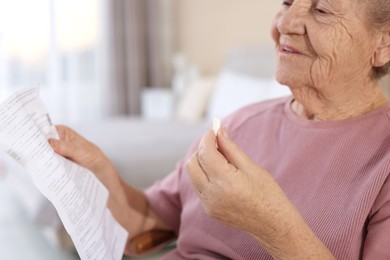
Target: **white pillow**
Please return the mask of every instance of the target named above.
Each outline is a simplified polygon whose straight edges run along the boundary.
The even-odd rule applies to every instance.
[[[202,77],[194,80],[184,91],[183,95],[178,101],[176,115],[177,120],[192,122],[201,120],[204,117],[210,97],[212,93],[216,83],[216,77]]]
[[[290,95],[291,93],[288,87],[280,85],[275,79],[262,79],[230,71],[223,71],[220,75],[208,108],[208,113],[207,115],[209,119],[215,117],[224,117],[241,107],[252,103],[274,98]]]

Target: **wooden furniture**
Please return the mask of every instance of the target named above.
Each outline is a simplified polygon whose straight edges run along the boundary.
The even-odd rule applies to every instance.
[[[176,240],[176,236],[173,231],[159,230],[152,230],[154,231],[149,231],[139,235],[130,240],[130,250],[133,254],[137,255],[141,255],[159,250],[166,245]]]

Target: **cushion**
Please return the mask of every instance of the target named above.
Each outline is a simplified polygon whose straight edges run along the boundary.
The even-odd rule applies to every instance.
[[[274,98],[290,95],[291,93],[288,87],[278,84],[274,78],[259,78],[227,70],[225,70],[220,75],[216,84],[212,98],[209,104],[207,116],[209,119],[215,117],[224,117],[241,107],[252,103]]]
[[[195,122],[200,120],[204,117],[209,100],[216,82],[216,77],[201,77],[194,80],[184,91],[182,97],[178,100],[176,116],[180,121]]]

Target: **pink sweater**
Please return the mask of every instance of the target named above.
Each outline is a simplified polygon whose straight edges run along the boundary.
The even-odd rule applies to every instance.
[[[248,106],[238,111],[226,119],[222,124],[227,128],[230,137],[244,149],[251,159],[270,172],[316,235],[338,259],[390,259],[390,182],[388,178],[390,170],[390,104],[364,115],[345,120],[324,122],[306,120],[294,114],[290,106],[291,98],[283,98]],[[163,259],[273,259],[251,236],[236,229],[228,227],[206,215],[198,198],[194,192],[185,168],[186,159],[196,150],[197,142],[170,175],[147,190],[148,199],[152,208],[179,236],[176,249],[168,253]]]

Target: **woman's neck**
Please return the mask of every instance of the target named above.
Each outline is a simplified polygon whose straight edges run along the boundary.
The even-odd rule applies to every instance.
[[[298,91],[293,91],[294,99],[292,106],[293,111],[298,115],[304,118],[311,120],[323,121],[330,120],[340,120],[361,115],[376,109],[382,106],[388,102],[387,98],[382,94],[379,84],[371,88],[367,88],[363,91],[354,95],[345,93],[332,98],[325,98],[323,95],[315,94],[311,91],[306,91],[301,89]]]

